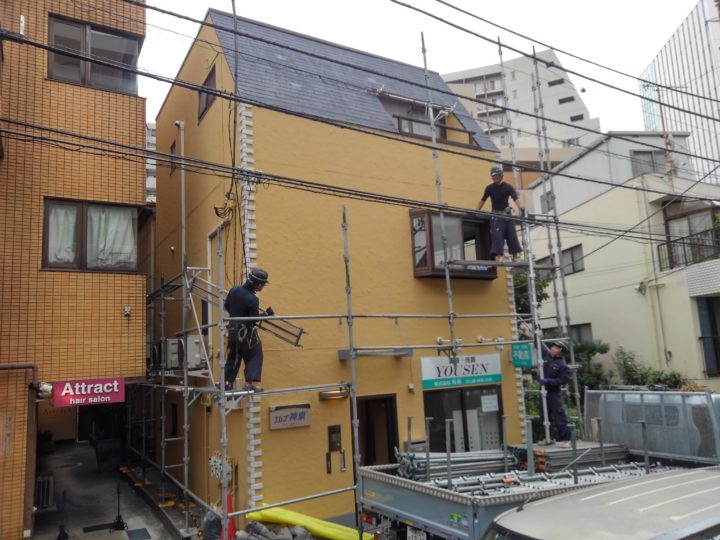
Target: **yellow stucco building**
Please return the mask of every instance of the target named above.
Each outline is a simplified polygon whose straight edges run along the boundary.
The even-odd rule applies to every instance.
[[[52,431],[55,438],[76,438],[78,407],[54,408],[50,399],[36,404],[38,382],[78,381],[143,376],[145,369],[145,281],[137,266],[137,217],[146,197],[143,159],[116,160],[101,150],[113,146],[100,141],[111,141],[135,147],[144,147],[145,101],[137,96],[136,75],[55,52],[60,48],[82,55],[96,55],[129,65],[135,65],[145,31],[145,9],[116,0],[98,0],[91,11],[70,0],[16,0],[0,4],[0,18],[4,32],[0,101],[3,128],[0,167],[0,234],[1,242],[0,273],[0,477],[0,539],[28,538],[32,529],[33,505],[41,508],[46,501],[35,499],[36,431]],[[83,406],[80,417],[101,410]],[[53,496],[50,485],[45,495]]]
[[[266,390],[227,414],[228,452],[233,473],[231,487],[235,510],[353,486],[353,450],[350,397],[331,399],[313,386],[352,381],[349,348],[347,277],[353,314],[397,316],[353,318],[353,345],[359,349],[356,370],[360,462],[367,465],[394,462],[394,448],[426,438],[424,419],[431,416],[431,448],[445,449],[445,419],[455,419],[452,447],[458,451],[500,447],[502,415],[507,418],[508,441],[521,442],[522,384],[510,360],[509,347],[477,347],[478,340],[513,339],[513,289],[504,270],[457,263],[450,268],[453,313],[485,316],[454,319],[454,335],[465,344],[457,365],[438,350],[438,339],[450,339],[447,286],[444,276],[437,189],[426,103],[429,97],[438,116],[438,168],[443,202],[455,210],[445,215],[449,259],[488,260],[489,236],[487,220],[474,212],[497,149],[434,73],[429,73],[429,94],[422,69],[240,18],[234,37],[232,16],[211,9],[178,74],[178,80],[207,88],[205,92],[177,85],[171,89],[157,118],[157,150],[173,156],[170,165],[158,167],[156,286],[183,271],[182,246],[186,245],[187,265],[224,291],[243,282],[246,269],[258,266],[268,271],[271,284],[259,293],[261,307],[272,306],[277,316],[338,315],[330,318],[292,320],[304,329],[299,348],[263,331],[264,363],[262,385]],[[221,420],[217,402],[207,396],[189,409],[190,490],[212,504],[220,501],[219,481],[210,473],[209,460],[220,451]],[[209,350],[215,382],[219,379],[221,337],[215,325],[202,337],[197,325],[218,322],[222,298],[199,294],[198,311],[188,311],[189,341],[202,339]],[[353,512],[353,493],[349,492],[294,504],[291,509],[325,518]],[[156,309],[155,338],[175,336],[181,329],[180,302],[167,302],[162,322]],[[182,462],[182,446],[168,446],[166,463]],[[182,413],[182,395],[172,392],[167,403]],[[209,387],[210,379],[191,378],[192,387]],[[294,423],[277,416],[283,409],[296,414]],[[181,215],[183,182],[185,243],[182,238]],[[347,216],[347,237],[343,237],[343,207]],[[232,181],[231,164],[243,171]],[[348,273],[344,257],[346,239],[349,253]],[[182,417],[170,431],[182,431]],[[435,315],[423,319],[398,315]],[[407,417],[414,417],[409,434]]]

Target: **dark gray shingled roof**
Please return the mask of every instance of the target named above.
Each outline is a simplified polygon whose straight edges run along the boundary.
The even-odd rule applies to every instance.
[[[307,114],[331,121],[350,123],[391,132],[398,132],[396,122],[379,101],[376,91],[382,88],[384,92],[423,102],[427,101],[424,69],[334,44],[237,16],[237,29],[242,35],[237,37],[239,51],[238,92],[250,101],[302,114]],[[433,104],[450,107],[455,105],[456,116],[466,130],[473,132],[475,141],[481,148],[497,152],[497,148],[457,99],[447,94],[431,92]],[[234,38],[233,32],[215,29],[232,73],[235,69]],[[212,9],[208,13],[213,24],[233,29],[233,15]],[[436,72],[429,72],[430,87],[447,91],[448,87]],[[344,65],[284,48],[288,47],[345,63]],[[423,86],[416,86],[377,73],[415,82]],[[267,41],[259,41],[248,36],[257,37]]]

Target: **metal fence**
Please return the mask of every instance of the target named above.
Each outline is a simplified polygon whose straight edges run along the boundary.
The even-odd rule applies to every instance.
[[[653,392],[649,391],[585,390],[585,417],[586,437],[602,442],[624,444],[633,455],[646,453],[655,458],[675,459],[702,463],[720,463],[720,395],[714,395],[709,392]]]
[[[699,262],[717,255],[720,253],[720,228],[714,228],[664,243],[657,245],[660,270],[666,270]]]

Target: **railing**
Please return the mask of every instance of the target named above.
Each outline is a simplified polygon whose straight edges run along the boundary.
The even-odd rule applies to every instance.
[[[711,258],[720,254],[720,228],[713,228],[658,245],[658,254],[660,270],[666,270],[696,263]]]
[[[720,396],[711,394],[709,390],[705,392],[647,391],[585,390],[585,428],[591,439],[605,443],[624,444],[633,455],[641,455],[647,452],[650,457],[713,464],[720,464]]]

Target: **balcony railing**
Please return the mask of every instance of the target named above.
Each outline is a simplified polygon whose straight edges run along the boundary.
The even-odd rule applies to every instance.
[[[685,266],[703,261],[714,257],[720,255],[720,228],[713,228],[658,245],[658,253],[660,270],[665,270]]]

